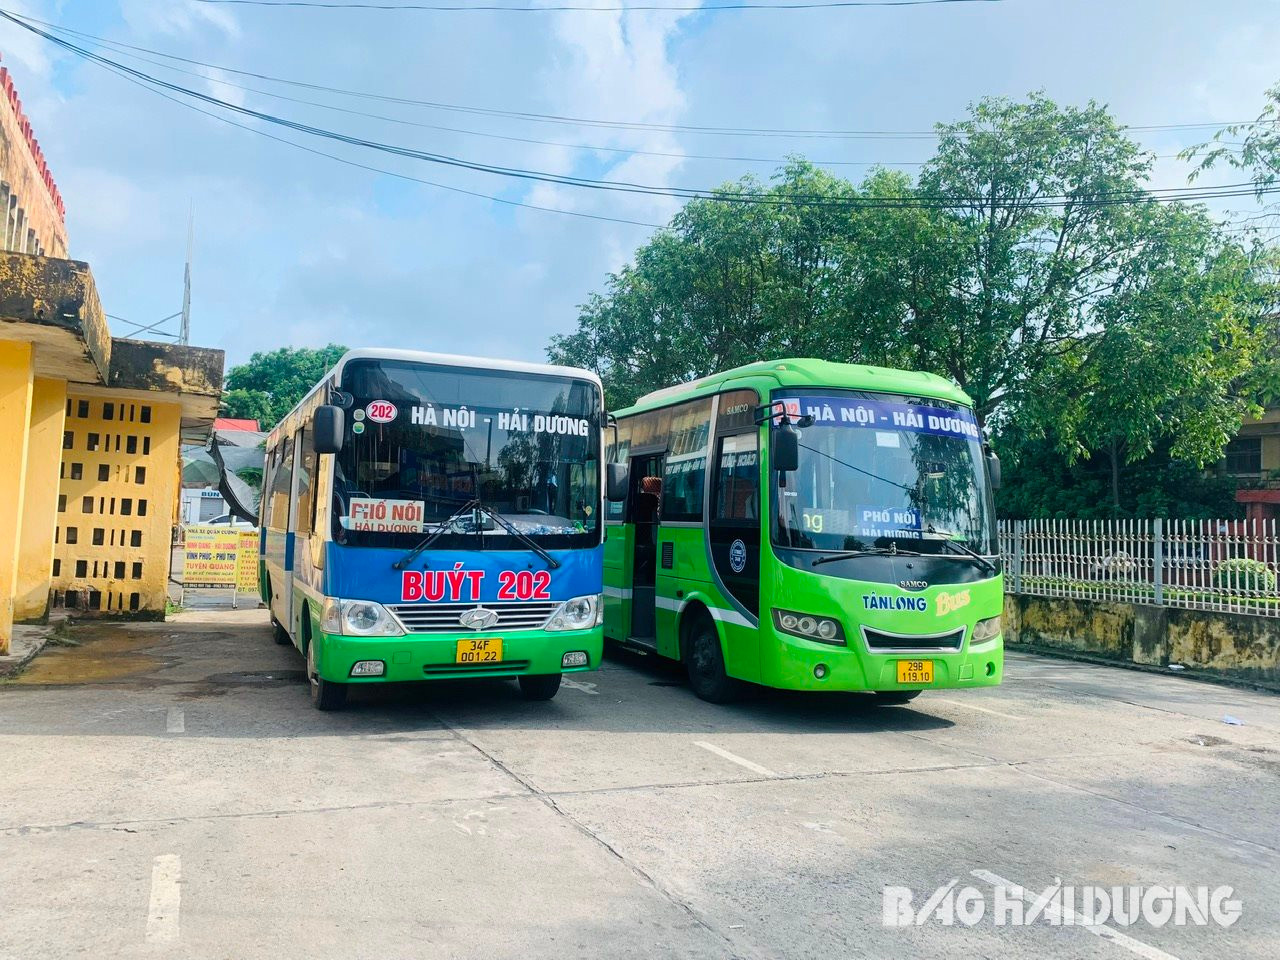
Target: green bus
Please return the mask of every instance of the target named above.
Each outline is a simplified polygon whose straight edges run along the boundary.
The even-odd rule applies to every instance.
[[[616,415],[606,439],[610,478],[619,499],[605,504],[604,625],[606,639],[685,663],[692,688],[702,699],[724,703],[746,682],[788,690],[872,691],[881,703],[906,703],[925,689],[997,685],[1001,680],[1003,582],[992,494],[999,481],[999,462],[985,445],[969,397],[954,384],[935,375],[809,359],[787,359],[755,363],[649,394]]]

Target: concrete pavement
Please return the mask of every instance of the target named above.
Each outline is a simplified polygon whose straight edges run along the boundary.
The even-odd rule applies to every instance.
[[[1003,688],[927,693],[908,707],[874,708],[856,696],[814,697],[767,692],[730,708],[697,701],[674,671],[642,658],[616,654],[599,673],[575,677],[551,703],[525,703],[510,682],[437,684],[362,691],[343,714],[311,710],[298,654],[272,645],[262,612],[229,610],[147,625],[80,627],[81,646],[47,651],[18,681],[0,685],[0,958],[70,957],[597,957],[1275,957],[1280,939],[1280,697],[1116,669],[1011,654]],[[994,876],[1039,892],[1059,878],[1064,884],[1232,886],[1244,912],[1234,926],[1111,926],[1116,938],[1076,927],[944,924],[936,918],[905,928],[882,925],[883,887],[908,886],[922,900],[954,878],[992,900]]]

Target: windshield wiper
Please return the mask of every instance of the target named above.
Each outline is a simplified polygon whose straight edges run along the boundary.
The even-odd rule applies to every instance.
[[[488,507],[477,502],[476,511],[486,514],[505,530],[543,559],[551,569],[557,569],[561,566],[560,562],[536,541]]]
[[[401,558],[392,564],[392,569],[402,570],[441,536],[465,513],[479,506],[479,501],[473,500],[465,504],[447,518],[439,522],[437,528]]]
[[[925,555],[916,551],[904,550],[896,548],[877,547],[875,548],[847,551],[819,558],[812,561],[811,567],[827,563],[864,556],[906,556],[917,557]]]
[[[961,541],[951,539],[952,533],[945,531],[938,531],[930,524],[928,532],[941,536],[941,543],[945,546],[959,551],[964,555],[976,561],[985,569],[994,574],[997,570],[996,565],[989,559],[971,548]]]

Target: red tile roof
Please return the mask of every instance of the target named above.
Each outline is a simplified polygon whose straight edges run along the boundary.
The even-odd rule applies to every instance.
[[[214,430],[227,431],[244,431],[261,432],[259,422],[255,419],[220,418],[215,419],[214,426]]]

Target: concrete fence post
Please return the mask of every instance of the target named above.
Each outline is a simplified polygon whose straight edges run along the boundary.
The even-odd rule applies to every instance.
[[[1163,519],[1157,518],[1153,520],[1152,532],[1153,546],[1153,570],[1154,604],[1158,606],[1163,604],[1163,569],[1164,547],[1164,530]]]

